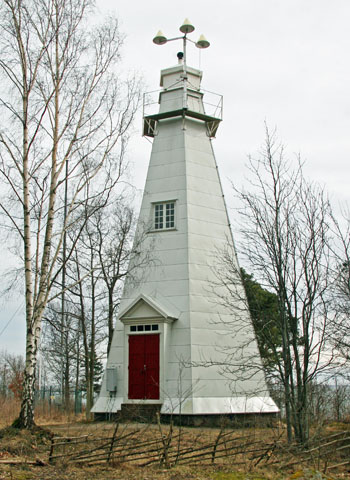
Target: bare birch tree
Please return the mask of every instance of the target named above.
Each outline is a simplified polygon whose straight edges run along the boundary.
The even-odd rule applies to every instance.
[[[266,345],[276,364],[278,377],[283,385],[288,437],[291,442],[293,437],[303,445],[309,441],[309,412],[308,408],[309,388],[320,372],[328,367],[331,360],[331,352],[326,350],[328,327],[330,268],[328,243],[330,219],[330,206],[324,191],[316,185],[305,180],[300,159],[291,162],[286,159],[283,146],[276,144],[275,135],[266,130],[266,142],[259,158],[249,160],[249,187],[244,190],[235,189],[240,205],[238,212],[241,218],[239,225],[240,233],[239,254],[247,268],[262,286],[276,295],[278,304],[278,315],[270,320],[276,330],[269,339],[268,328],[263,330]],[[222,301],[227,301],[233,310],[243,303],[237,286],[240,282],[240,273],[235,259],[227,251],[219,275],[226,290],[226,299],[222,296]],[[274,338],[277,333],[279,344],[274,345]]]
[[[131,279],[133,271],[129,264],[132,254],[138,259],[132,263],[134,268],[148,262],[149,254],[144,250],[142,255],[138,254],[144,239],[144,234],[134,239],[135,218],[128,197],[124,198],[120,197],[118,202],[111,202],[110,208],[106,207],[97,211],[90,217],[78,242],[72,269],[78,273],[72,276],[85,277],[75,288],[70,289],[70,295],[77,297],[76,308],[79,317],[80,333],[82,340],[83,362],[87,392],[87,399],[86,412],[88,419],[93,402],[95,366],[97,361],[104,353],[101,348],[102,343],[107,343],[107,355],[111,345],[116,317],[125,277],[127,272]]]
[[[64,327],[62,330],[62,314],[60,302],[54,301],[49,304],[45,311],[43,318],[42,338],[40,348],[40,355],[44,360],[46,373],[55,386],[61,386],[61,395],[62,407],[68,411],[71,405],[70,398],[70,393],[73,388],[78,389],[80,385],[80,332],[77,313],[69,303],[65,301],[64,322]]]
[[[66,240],[66,247],[69,252],[74,247],[74,252],[65,263],[65,281],[67,285],[64,302],[61,302],[61,309],[57,302],[51,302],[44,318],[47,337],[43,339],[42,350],[52,371],[61,387],[64,404],[69,407],[70,402],[69,393],[72,389],[74,378],[77,386],[83,385],[87,392],[86,414],[89,419],[96,385],[96,368],[111,344],[119,302],[126,273],[132,275],[132,269],[129,265],[130,256],[135,253],[136,259],[133,263],[133,268],[147,261],[149,256],[147,251],[140,252],[146,231],[133,240],[135,227],[135,215],[130,205],[133,192],[127,187],[117,191],[108,192],[108,198],[105,202],[105,195],[91,199],[92,195],[86,195],[85,214],[76,220],[74,229],[70,230]],[[64,287],[59,276],[54,290],[60,292]],[[93,186],[89,184],[85,186],[89,191]],[[81,232],[77,239],[76,231]],[[76,277],[80,279],[79,283],[75,282]]]
[[[94,378],[95,368],[99,346],[105,339],[105,327],[103,307],[101,301],[103,298],[103,292],[99,285],[101,271],[98,265],[98,258],[92,249],[93,235],[89,232],[84,232],[83,242],[86,244],[86,250],[84,255],[75,250],[73,269],[78,277],[84,279],[71,289],[71,295],[75,297],[76,312],[78,316],[79,328],[81,338],[82,348],[81,362],[83,369],[86,388],[86,415],[89,420],[94,396]]]
[[[65,231],[69,230],[73,219],[78,217],[85,185],[96,176],[105,162],[115,162],[115,170],[121,170],[117,148],[127,134],[139,101],[138,84],[133,80],[123,84],[116,74],[123,38],[120,33],[116,19],[110,18],[98,25],[90,23],[93,4],[90,0],[3,0],[0,9],[0,71],[1,79],[0,108],[2,119],[0,134],[0,171],[4,193],[0,206],[8,227],[15,232],[22,246],[26,305],[26,363],[22,406],[17,425],[29,429],[34,423],[33,403],[37,356],[43,312],[49,300],[52,286],[62,265],[57,263]],[[62,226],[62,206],[58,201],[68,176],[71,194]]]
[[[334,234],[334,241],[332,244],[332,252],[334,257],[333,270],[333,282],[331,295],[334,313],[331,324],[331,335],[334,346],[336,348],[339,358],[339,366],[342,367],[350,362],[350,264],[350,211],[343,209],[339,220],[333,214],[332,223]],[[348,370],[344,369],[348,376]]]
[[[134,211],[130,206],[130,198],[126,197],[110,210],[110,215],[105,215],[101,210],[93,217],[95,236],[94,250],[99,259],[101,271],[101,279],[103,283],[103,288],[107,297],[106,320],[108,332],[107,353],[108,354],[111,346],[113,335],[115,322],[126,274],[128,274],[129,281],[132,281],[133,272],[143,266],[150,264],[150,251],[146,249],[144,242],[147,232],[146,227],[143,231],[140,229],[137,237],[135,234],[136,220]],[[133,262],[129,261],[133,255]]]

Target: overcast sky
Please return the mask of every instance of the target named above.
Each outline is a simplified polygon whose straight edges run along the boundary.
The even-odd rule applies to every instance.
[[[264,120],[272,127],[277,126],[280,138],[291,154],[299,151],[306,162],[307,173],[314,179],[326,184],[331,194],[345,199],[348,195],[348,164],[350,149],[350,27],[350,2],[345,0],[269,0],[185,1],[169,2],[150,0],[146,2],[137,1],[109,2],[110,8],[114,5],[127,37],[124,53],[125,65],[143,74],[149,90],[159,89],[159,70],[176,64],[176,53],[182,49],[180,41],[156,47],[151,41],[159,28],[168,38],[179,35],[178,28],[186,16],[197,27],[191,36],[195,41],[202,32],[211,43],[210,48],[201,52],[202,87],[224,95],[224,121],[220,127],[214,147],[222,178],[242,178],[247,155],[258,150],[264,139]],[[140,137],[134,148],[135,162],[143,181],[151,147],[146,140]],[[188,50],[189,64],[199,68],[199,50],[191,45]],[[99,5],[107,5],[106,0],[101,0]]]
[[[211,43],[210,48],[201,52],[190,44],[188,51],[188,65],[203,69],[202,87],[224,95],[224,120],[214,141],[214,148],[229,207],[234,206],[229,184],[229,179],[240,185],[244,183],[246,155],[257,153],[264,140],[264,120],[273,128],[277,127],[279,138],[286,146],[291,158],[299,151],[304,161],[308,177],[325,185],[335,203],[348,201],[350,196],[348,184],[350,148],[350,0],[207,0],[195,1],[125,0],[121,1],[97,0],[101,12],[112,11],[119,16],[122,30],[127,36],[123,52],[123,67],[125,71],[135,71],[143,76],[146,90],[159,89],[160,70],[176,64],[176,53],[182,49],[181,41],[159,46],[153,45],[152,39],[160,28],[168,38],[180,35],[178,28],[187,16],[197,29],[189,36],[196,41],[202,32]],[[10,324],[0,337],[0,348],[24,354],[24,304],[20,305],[14,299],[10,302],[3,300],[0,324],[0,333],[11,318]],[[130,146],[129,158],[134,167],[133,175],[138,188],[143,189],[151,147],[150,143],[141,136],[141,113],[135,127],[135,137]]]

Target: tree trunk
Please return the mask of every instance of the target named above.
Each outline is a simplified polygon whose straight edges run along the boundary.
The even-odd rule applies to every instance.
[[[20,428],[30,429],[35,425],[34,418],[34,399],[36,376],[37,353],[38,343],[38,337],[31,332],[27,331],[26,350],[26,364],[24,372],[23,387],[22,400],[20,414],[13,424],[13,426]]]
[[[113,287],[109,287],[108,290],[108,337],[107,354],[108,356],[112,342],[114,329],[113,322],[114,307],[113,300],[114,302],[113,293],[114,284],[113,283]]]

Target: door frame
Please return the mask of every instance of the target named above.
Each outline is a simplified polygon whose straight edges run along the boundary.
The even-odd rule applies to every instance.
[[[168,322],[163,318],[154,318],[126,320],[123,321],[124,325],[124,388],[123,403],[132,404],[163,404],[165,395],[165,379],[167,359],[166,348],[167,340],[169,337],[169,330],[172,322]],[[159,399],[129,399],[129,349],[129,335],[138,335],[159,334]],[[130,331],[130,327],[139,325],[158,325],[158,330],[134,332]]]

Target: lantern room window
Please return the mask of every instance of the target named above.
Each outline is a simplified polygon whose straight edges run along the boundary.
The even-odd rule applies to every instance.
[[[160,231],[158,230],[175,229],[175,200],[170,202],[166,202],[158,203],[154,204],[154,230]]]

